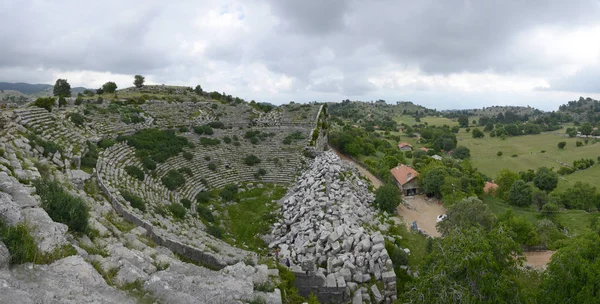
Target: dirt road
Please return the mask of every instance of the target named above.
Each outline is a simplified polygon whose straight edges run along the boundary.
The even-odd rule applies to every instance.
[[[379,187],[384,183],[376,177],[365,168],[359,164],[357,163],[349,157],[340,152],[334,148],[330,146],[329,146],[331,150],[335,152],[339,157],[352,163],[353,163],[360,173],[367,177],[372,183],[375,189],[379,188]]]
[[[426,232],[429,236],[438,237],[442,235],[437,231],[436,224],[437,216],[446,213],[446,209],[442,205],[438,204],[438,200],[433,199],[429,200],[423,195],[417,195],[419,196],[405,197],[407,204],[408,205],[400,204],[397,209],[399,216],[403,218],[404,223],[405,223],[409,229],[413,221],[416,221],[419,228]]]
[[[524,254],[526,258],[526,265],[528,265],[534,268],[539,269],[545,269],[555,251],[544,251],[540,252],[524,252]]]

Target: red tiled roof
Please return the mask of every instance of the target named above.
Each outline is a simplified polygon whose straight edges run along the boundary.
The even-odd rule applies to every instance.
[[[427,152],[429,151],[429,149],[425,147],[421,147],[419,150]]]
[[[409,182],[415,178],[420,174],[412,168],[402,164],[396,167],[391,169],[391,172],[394,177],[398,182],[401,186]]]
[[[401,148],[407,146],[412,148],[412,145],[408,144],[410,143],[405,142],[401,142],[398,144],[398,148]]]
[[[498,185],[492,182],[486,182],[484,186],[484,193],[490,193],[490,191],[495,191],[497,189]]]

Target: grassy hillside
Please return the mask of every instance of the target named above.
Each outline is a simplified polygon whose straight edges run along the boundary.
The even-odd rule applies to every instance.
[[[472,163],[482,172],[491,177],[495,177],[499,171],[505,168],[517,171],[524,171],[530,169],[534,170],[542,166],[558,168],[561,162],[571,165],[574,160],[585,158],[591,158],[595,160],[600,154],[600,144],[590,140],[588,144],[581,147],[576,147],[576,141],[584,141],[581,139],[564,137],[551,134],[528,135],[512,137],[508,137],[504,140],[497,137],[493,138],[488,136],[478,139],[473,139],[470,133],[466,133],[463,128],[458,135],[458,144],[468,147],[471,151],[472,158]],[[568,143],[564,150],[559,149],[557,145],[559,141],[564,141]],[[498,151],[504,152],[502,156],[497,156]],[[571,175],[566,177],[570,180],[573,175]],[[516,154],[518,157],[511,157]]]

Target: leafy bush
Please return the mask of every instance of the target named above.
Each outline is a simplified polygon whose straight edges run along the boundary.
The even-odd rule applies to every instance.
[[[244,163],[247,165],[252,166],[261,162],[260,158],[252,154],[248,154],[244,159]]]
[[[31,133],[30,132],[27,136],[27,137],[30,141],[32,145],[36,145],[42,147],[43,149],[43,156],[47,157],[52,154],[56,153],[58,151],[63,152],[62,148],[57,144],[51,141],[47,141],[36,135]]]
[[[214,132],[212,128],[208,125],[201,125],[203,126],[198,126],[194,127],[194,131],[196,134],[203,135],[212,135]]]
[[[189,176],[193,176],[193,173],[191,169],[187,167],[183,167],[178,169],[178,172],[183,174],[184,173]]]
[[[220,196],[226,201],[230,201],[234,199],[238,191],[238,187],[234,184],[227,184],[220,192]]]
[[[191,207],[192,201],[186,198],[184,198],[180,200],[180,202],[186,209],[190,209]]]
[[[143,170],[142,170],[136,166],[126,166],[125,169],[126,173],[127,173],[131,176],[141,181],[143,181],[145,176]]]
[[[181,173],[176,170],[171,170],[167,172],[167,173],[161,180],[163,184],[166,188],[170,190],[174,190],[186,183],[185,182],[185,178]]]
[[[83,125],[85,121],[85,117],[82,115],[78,113],[71,113],[69,116],[71,122],[75,124],[77,126],[83,126]]]
[[[135,208],[143,212],[146,211],[146,204],[142,199],[142,198],[132,193],[125,190],[121,190],[121,195],[123,199],[130,203],[131,207]]]
[[[223,138],[223,141],[228,144],[230,144],[232,141],[230,137],[226,136]]]
[[[142,159],[142,163],[144,167],[148,170],[155,170],[157,166],[156,162],[149,157],[143,157]]]
[[[305,138],[302,134],[301,132],[297,131],[295,132],[290,134],[285,137],[283,141],[284,144],[288,145],[295,141],[301,140]]]
[[[184,219],[187,211],[185,207],[182,204],[178,203],[173,203],[169,205],[169,209],[175,218],[182,219]]]
[[[583,142],[579,141],[576,141],[576,147],[582,147],[583,146]]]
[[[56,181],[52,181],[39,179],[34,182],[36,192],[41,198],[42,207],[54,221],[59,222],[67,225],[72,232],[81,233],[85,232],[88,226],[88,220],[89,216],[88,209],[84,202],[81,198],[73,196],[62,188]]]
[[[199,142],[202,146],[212,146],[219,145],[221,141],[218,139],[209,138],[205,137],[200,137]]]
[[[183,158],[189,161],[191,161],[193,158],[193,154],[189,152],[184,152],[183,154]]]
[[[186,133],[184,132],[189,132],[189,129],[186,127],[184,126],[179,128],[179,132]]]
[[[97,145],[99,148],[104,149],[108,148],[114,145],[115,143],[115,141],[109,138],[105,138],[99,141],[98,141]]]
[[[575,171],[571,168],[562,166],[558,169],[557,173],[560,175],[568,175],[574,172]]]
[[[208,124],[211,128],[224,129],[225,127],[224,123],[220,121],[213,121]]]
[[[221,239],[223,234],[223,229],[220,227],[215,225],[211,225],[207,227],[207,232],[211,235],[219,239]]]
[[[557,146],[558,146],[559,149],[564,149],[567,143],[564,141],[560,141],[562,142],[559,142]]]
[[[583,159],[573,161],[573,167],[577,170],[583,170],[588,168],[594,165],[595,163],[596,162],[592,159],[585,159],[581,158]]]
[[[81,166],[85,168],[95,168],[97,163],[97,160],[99,156],[99,151],[97,146],[93,143],[89,141],[87,143],[88,150],[85,155],[81,158]]]
[[[208,168],[212,171],[216,171],[217,170],[217,166],[215,162],[211,162],[208,164]]]
[[[196,196],[196,201],[200,204],[204,204],[209,202],[211,198],[211,194],[205,191],[200,191]]]
[[[503,152],[502,151],[498,151],[497,153],[497,157],[498,155],[499,157],[503,155]]]
[[[209,222],[214,222],[214,217],[211,210],[208,207],[200,205],[198,206],[197,207],[197,212],[200,217],[205,220]]]
[[[33,104],[35,106],[41,108],[43,108],[50,112],[52,111],[52,107],[54,106],[55,102],[55,98],[53,97],[39,97],[41,98],[37,98]]]
[[[11,227],[7,225],[0,219],[0,241],[5,244],[10,254],[10,264],[20,264],[29,262],[33,262],[38,251],[34,238],[30,235],[29,229],[25,223],[20,223],[15,226]]]
[[[161,163],[165,161],[169,158],[182,152],[184,147],[189,147],[189,142],[185,137],[179,136],[172,130],[147,129],[143,129],[130,136],[121,136],[117,139],[120,141],[126,140],[128,144],[136,149],[136,155],[141,158],[149,157],[151,159],[156,162]]]

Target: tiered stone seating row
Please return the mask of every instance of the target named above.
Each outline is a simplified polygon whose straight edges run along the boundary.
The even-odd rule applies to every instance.
[[[46,140],[52,141],[60,145],[66,151],[71,151],[75,146],[84,147],[85,141],[96,136],[94,134],[90,134],[74,126],[67,118],[66,112],[55,109],[55,113],[51,113],[42,108],[34,107],[24,108],[14,110],[14,114],[17,122]]]
[[[204,124],[211,121],[214,121],[216,118],[209,109],[207,102],[183,102],[169,103],[165,101],[157,101],[153,100],[147,102],[141,106],[144,111],[153,117],[154,117],[156,126],[160,128],[167,128],[179,126],[192,126]]]

